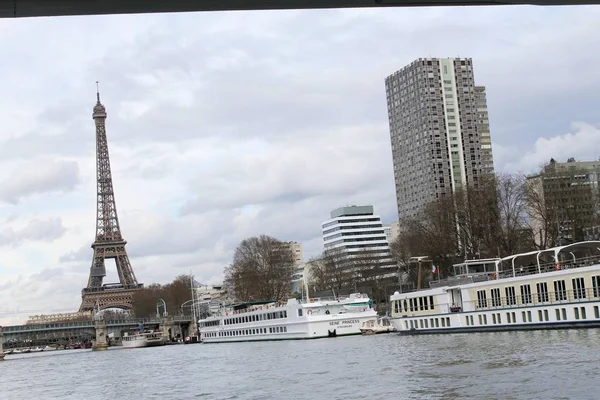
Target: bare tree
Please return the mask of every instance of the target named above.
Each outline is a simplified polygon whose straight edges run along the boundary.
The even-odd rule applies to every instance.
[[[156,314],[156,305],[159,298],[162,298],[165,294],[165,290],[162,285],[154,283],[147,286],[135,292],[133,296],[133,313],[138,318],[143,318],[154,317]]]
[[[235,298],[242,301],[259,300],[280,300],[290,295],[291,283],[294,271],[294,261],[295,257],[290,246],[285,243],[266,235],[262,235],[258,237],[253,237],[243,240],[236,249],[232,264],[225,269],[225,282],[230,288]]]
[[[171,315],[176,315],[180,313],[182,304],[192,299],[191,286],[191,275],[179,275],[170,283],[163,285],[154,283],[139,290],[134,294],[133,301],[133,312],[136,317],[141,318],[156,317],[157,303],[159,299],[164,300],[167,307],[166,311]]]
[[[401,219],[402,229],[400,235],[391,245],[392,255],[398,261],[401,270],[409,285],[419,288],[426,284],[431,277],[423,270],[419,273],[419,264],[410,261],[412,257],[425,256],[430,258],[444,277],[452,273],[451,269],[452,265],[456,260],[459,252],[458,227],[453,196],[442,196],[437,200],[425,206],[423,210],[417,217]]]
[[[534,243],[531,229],[528,222],[527,209],[527,189],[525,176],[519,174],[507,175],[497,175],[496,181],[497,193],[497,219],[498,223],[492,236],[498,247],[499,256],[504,256],[530,250],[534,247]]]
[[[372,249],[365,249],[354,254],[351,259],[356,281],[358,282],[357,286],[366,291],[377,305],[383,303],[387,303],[389,292],[398,287],[398,268],[397,263],[390,264],[389,253],[379,251]]]
[[[410,229],[417,233],[418,237],[421,242],[412,256],[428,256],[440,270],[443,275],[447,275],[451,273],[451,267],[456,258],[459,253],[459,244],[455,208],[452,197],[450,196],[444,196],[437,201],[426,206],[421,218],[418,220],[409,221],[409,225]]]
[[[351,269],[350,260],[346,253],[338,249],[325,250],[319,257],[311,259],[309,262],[312,266],[310,271],[311,279],[311,285],[315,286],[318,291],[332,291],[337,292],[351,286],[355,280],[355,272]]]
[[[498,175],[481,177],[477,184],[456,192],[453,196],[456,213],[456,220],[458,228],[458,237],[461,255],[467,259],[503,256],[531,249],[532,245],[532,238],[528,223],[525,181],[525,177],[518,174],[496,174]]]

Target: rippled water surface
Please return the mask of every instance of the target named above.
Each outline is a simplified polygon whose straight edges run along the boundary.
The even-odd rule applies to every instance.
[[[385,335],[299,341],[222,344],[202,344],[169,346],[141,349],[113,349],[103,352],[82,350],[10,356],[0,364],[0,399],[194,399],[397,399],[600,399],[600,330],[586,330],[491,333],[447,335],[412,336]]]

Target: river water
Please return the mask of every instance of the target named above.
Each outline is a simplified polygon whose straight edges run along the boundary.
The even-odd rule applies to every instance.
[[[299,400],[372,399],[399,400],[408,399],[600,399],[598,380],[600,376],[600,329],[412,336],[385,335],[338,338],[301,341],[179,345],[140,349],[115,348],[104,352],[78,350],[8,356],[0,365],[0,399],[72,399],[76,400],[117,399],[257,399]]]

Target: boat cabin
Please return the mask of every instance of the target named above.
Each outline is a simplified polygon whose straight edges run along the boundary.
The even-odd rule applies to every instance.
[[[462,263],[453,265],[454,272],[455,276],[464,275],[487,274],[491,274],[497,271],[497,261],[500,259],[494,258],[495,259],[473,260],[468,260]]]
[[[489,258],[491,259],[466,260],[458,264],[454,264],[453,267],[454,275],[444,279],[429,281],[430,288],[436,288],[450,286],[454,286],[496,279],[499,275],[499,263],[501,259],[497,258]]]

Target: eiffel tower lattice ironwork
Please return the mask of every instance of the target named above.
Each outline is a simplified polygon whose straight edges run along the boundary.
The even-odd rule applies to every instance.
[[[115,201],[110,164],[105,122],[107,116],[105,108],[101,103],[98,90],[97,95],[97,102],[93,110],[96,131],[97,205],[96,232],[95,240],[91,247],[94,251],[87,287],[82,290],[82,303],[79,311],[92,311],[100,309],[112,308],[131,309],[133,305],[133,294],[144,286],[138,283],[132,268],[125,248],[126,242],[123,238],[120,230]],[[106,275],[105,259],[114,259],[120,283],[103,284],[103,280]]]

